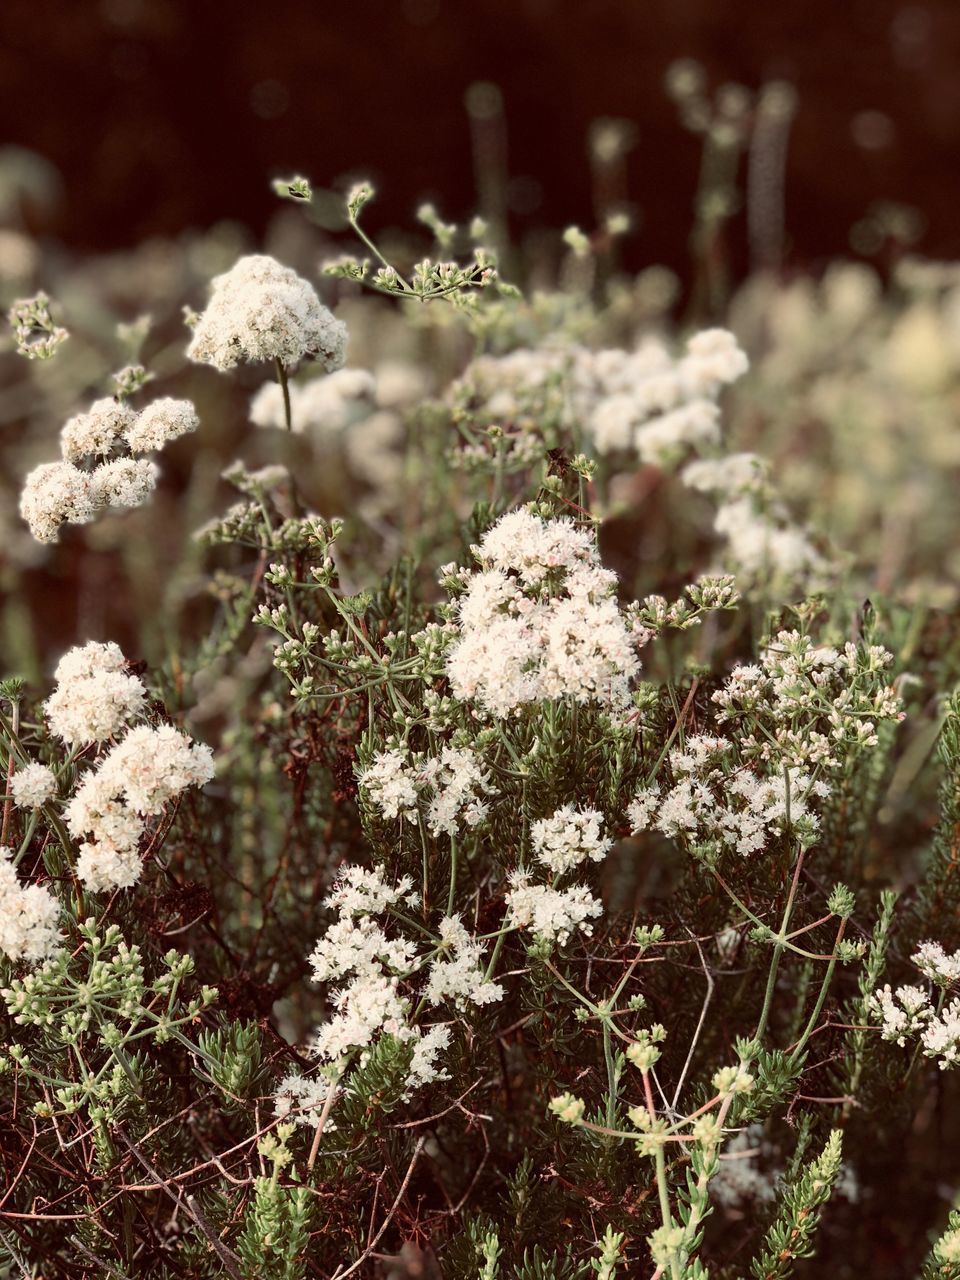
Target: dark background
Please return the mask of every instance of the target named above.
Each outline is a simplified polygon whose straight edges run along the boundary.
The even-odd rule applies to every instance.
[[[922,211],[925,230],[916,247],[931,257],[960,256],[957,162],[960,151],[960,5],[954,0],[774,0],[350,0],[336,5],[319,0],[3,0],[0,10],[0,83],[3,141],[37,150],[57,166],[65,183],[54,210],[27,209],[30,227],[81,250],[110,249],[227,217],[241,219],[258,235],[277,206],[268,179],[298,170],[322,185],[356,174],[372,176],[380,191],[369,224],[408,223],[419,200],[429,195],[447,217],[463,217],[476,209],[475,160],[464,93],[476,80],[494,82],[503,94],[513,234],[538,226],[592,225],[588,131],[598,116],[624,117],[636,126],[636,144],[628,159],[629,197],[641,209],[641,229],[628,248],[628,265],[662,262],[685,271],[701,141],[683,128],[664,90],[665,68],[679,56],[699,59],[714,87],[733,79],[754,90],[771,77],[788,80],[799,94],[786,179],[787,264],[815,268],[829,257],[850,253],[850,229],[877,199],[903,202]]]

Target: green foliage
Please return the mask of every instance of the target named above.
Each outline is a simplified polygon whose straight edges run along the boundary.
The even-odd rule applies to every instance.
[[[795,1261],[811,1255],[814,1247],[814,1238],[823,1208],[829,1198],[840,1169],[842,1136],[841,1130],[833,1130],[819,1156],[807,1164],[788,1184],[783,1192],[782,1207],[775,1222],[766,1233],[763,1250],[751,1262],[751,1274],[759,1280],[781,1280],[792,1273]]]

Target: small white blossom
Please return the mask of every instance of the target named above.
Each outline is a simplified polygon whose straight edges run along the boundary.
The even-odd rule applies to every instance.
[[[154,490],[159,476],[159,471],[155,463],[146,459],[121,457],[99,465],[90,474],[90,480],[98,505],[122,508],[132,508],[142,505]]]
[[[0,846],[0,951],[13,963],[24,961],[35,964],[49,957],[61,943],[58,927],[60,904],[49,890],[36,884],[25,885],[20,881],[12,861],[12,850]]]
[[[881,1023],[881,1035],[884,1040],[895,1042],[901,1046],[905,1045],[907,1038],[923,1028],[933,1015],[933,1010],[927,993],[922,987],[902,985],[894,993],[887,983],[883,988],[871,995],[868,1002],[868,1011],[873,1018]]]
[[[288,389],[290,398],[292,431],[300,433],[314,429],[325,434],[335,435],[353,423],[371,415],[376,386],[373,375],[364,370],[343,368],[322,377],[315,377],[301,383],[291,383]],[[285,430],[286,424],[282,389],[278,383],[270,382],[261,387],[251,402],[250,417],[255,426]]]
[[[482,1005],[500,1000],[503,996],[502,985],[485,980],[481,966],[482,947],[469,935],[458,915],[442,919],[439,929],[442,946],[440,956],[431,963],[424,996],[430,1005],[436,1005],[449,998],[461,1008],[465,1002]]]
[[[602,835],[603,816],[598,811],[588,808],[578,810],[565,804],[550,817],[536,821],[531,828],[531,839],[537,859],[556,875],[562,875],[587,860],[602,862],[613,843]]]
[[[417,792],[414,773],[403,753],[394,749],[378,753],[368,767],[358,773],[358,782],[370,801],[388,820],[415,814],[417,805]]]
[[[83,524],[93,520],[101,503],[100,496],[89,475],[65,460],[40,465],[27,475],[20,499],[20,514],[26,520],[35,539],[45,543],[55,542],[63,523]]]
[[[946,953],[940,943],[932,941],[922,942],[912,957],[912,961],[931,981],[940,986],[947,987],[960,981],[960,950],[950,954]]]
[[[55,671],[56,687],[44,704],[44,712],[51,731],[71,746],[104,741],[142,712],[147,692],[139,678],[123,671],[124,659],[116,645],[91,642],[66,653]]]
[[[197,429],[200,421],[192,401],[165,397],[154,400],[143,409],[125,429],[126,442],[131,452],[137,454],[161,449],[165,444]]]
[[[64,459],[74,463],[90,455],[105,456],[120,443],[136,419],[136,412],[123,401],[108,397],[94,401],[87,412],[75,416],[66,423],[61,432],[61,452]]]
[[[506,895],[507,923],[514,928],[530,930],[536,939],[564,945],[573,932],[581,932],[589,936],[592,932],[590,920],[602,914],[602,903],[594,898],[586,886],[573,886],[561,891],[534,884],[528,872],[516,871],[510,875],[510,889]]]
[[[639,790],[628,807],[627,814],[633,833],[643,832],[649,828],[661,799],[659,787],[651,786]]]
[[[57,783],[55,775],[49,767],[37,762],[32,762],[16,772],[11,781],[10,789],[15,804],[21,808],[40,808],[57,795]]]
[[[466,579],[466,590],[457,600],[459,637],[447,652],[447,672],[456,697],[477,702],[493,716],[504,717],[532,702],[569,697],[580,703],[624,708],[629,700],[629,682],[639,669],[635,641],[615,600],[616,576],[601,566],[595,535],[564,519],[545,520],[523,509],[507,513],[489,529],[474,552],[481,568]]]

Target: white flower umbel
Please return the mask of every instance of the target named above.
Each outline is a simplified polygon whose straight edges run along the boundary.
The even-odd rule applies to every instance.
[[[145,503],[155,488],[160,473],[156,464],[147,459],[123,457],[103,463],[90,473],[90,480],[98,505],[125,508],[137,507]]]
[[[908,1038],[923,1029],[934,1013],[928,993],[920,986],[901,985],[895,992],[887,984],[868,998],[868,1012],[874,1020],[881,1023],[881,1037],[904,1047]]]
[[[40,465],[27,475],[21,495],[19,511],[37,541],[47,543],[55,542],[63,523],[84,524],[93,520],[101,502],[98,492],[89,475],[65,460]]]
[[[462,825],[472,829],[483,823],[488,814],[489,806],[483,796],[495,794],[488,771],[484,769],[478,756],[471,749],[443,746],[438,756],[428,758],[418,772],[418,781],[430,795],[426,817],[428,829],[435,835],[443,833],[452,836],[458,835]]]
[[[960,1060],[960,997],[956,997],[922,1030],[921,1039],[925,1056],[938,1059],[938,1065],[941,1071],[955,1066]]]
[[[76,871],[82,882],[93,892],[129,887],[141,877],[139,846],[149,818],[159,815],[165,805],[191,786],[203,786],[215,773],[210,748],[191,740],[171,725],[141,726],[134,728],[104,756],[96,769],[88,773],[65,808],[64,815],[69,832],[82,841]]]
[[[537,941],[565,945],[573,932],[580,932],[588,936],[592,934],[591,920],[602,914],[602,903],[593,897],[587,886],[572,886],[561,891],[533,883],[530,873],[517,870],[510,875],[510,890],[506,893],[507,923],[513,928],[529,930]]]
[[[312,285],[268,255],[249,255],[238,260],[231,270],[212,280],[209,303],[197,322],[186,354],[191,360],[210,364],[223,372],[242,362],[278,361],[286,367],[308,357],[314,359],[328,372],[340,367],[345,359],[346,327],[321,303]]]
[[[379,914],[387,907],[401,901],[411,904],[416,902],[417,897],[412,890],[412,880],[406,875],[395,885],[388,885],[380,868],[368,869],[355,865],[341,867],[331,892],[324,901],[324,905],[335,908],[345,917]]]
[[[141,681],[124,670],[125,660],[118,646],[90,641],[87,645],[70,650],[61,660],[55,671],[56,688],[44,704],[44,712],[51,731],[71,746],[105,741],[141,713],[145,705],[146,691]]]
[[[924,973],[926,977],[939,986],[948,987],[960,981],[960,949],[949,955],[938,941],[926,941],[921,943],[911,958],[914,964]]]
[[[294,1071],[281,1080],[274,1093],[274,1109],[278,1119],[290,1121],[299,1126],[316,1128],[327,1105],[331,1088],[333,1088],[335,1097],[340,1090],[321,1074],[308,1078]],[[333,1130],[336,1126],[331,1122],[325,1122],[328,1129]]]
[[[0,846],[0,951],[12,962],[38,963],[49,957],[58,947],[61,941],[58,926],[60,911],[59,903],[50,891],[38,885],[25,885],[20,881],[12,861],[12,850]]]
[[[531,829],[531,839],[537,859],[558,877],[587,860],[602,862],[613,843],[602,835],[603,816],[598,811],[588,808],[578,810],[569,804],[561,807],[550,817],[533,822]]]
[[[69,419],[62,429],[60,437],[62,455],[65,460],[75,463],[91,455],[105,457],[117,446],[135,423],[137,415],[129,405],[112,397],[96,400],[88,410]]]
[[[10,789],[14,803],[21,808],[40,808],[57,795],[57,779],[49,767],[38,762],[33,762],[16,771],[12,779]]]
[[[481,945],[475,941],[464,926],[459,916],[443,918],[439,927],[442,948],[440,954],[430,965],[428,979],[423,996],[431,1006],[449,999],[462,1008],[467,1003],[482,1005],[498,1001],[504,996],[502,985],[484,979],[481,963],[483,952]]]
[[[199,425],[199,418],[192,401],[165,397],[154,400],[143,409],[125,429],[125,439],[131,453],[138,454],[161,449],[165,444],[197,429]]]
[[[369,766],[358,774],[358,784],[371,803],[389,820],[404,816],[413,816],[416,812],[418,799],[415,775],[404,753],[396,748],[377,753]]]
[[[566,519],[544,519],[523,509],[503,515],[473,550],[480,569],[460,577],[466,588],[456,603],[460,635],[447,653],[447,671],[456,697],[477,702],[495,717],[505,717],[530,703],[570,696],[577,702],[622,709],[629,701],[629,682],[639,669],[635,641],[615,598],[616,575],[601,566],[595,535]]]

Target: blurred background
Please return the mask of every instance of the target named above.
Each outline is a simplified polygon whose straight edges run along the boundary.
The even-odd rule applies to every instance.
[[[293,169],[324,185],[357,171],[376,180],[381,194],[370,223],[406,222],[420,199],[434,198],[444,216],[458,218],[476,211],[479,182],[503,180],[502,204],[515,240],[543,225],[589,224],[595,212],[597,157],[589,145],[606,119],[628,125],[620,198],[636,209],[639,233],[625,249],[630,266],[656,261],[685,272],[701,147],[665,103],[665,76],[677,58],[697,59],[713,89],[731,81],[754,91],[773,80],[789,83],[798,94],[786,161],[786,260],[803,268],[858,248],[870,256],[881,248],[868,223],[890,203],[909,209],[907,233],[932,257],[960,254],[955,175],[960,149],[960,7],[952,0],[781,0],[776,4],[731,0],[363,0],[333,7],[310,0],[239,1],[226,7],[201,0],[4,1],[0,21],[3,140],[38,152],[55,166],[58,195],[27,210],[29,228],[82,250],[113,249],[234,217],[261,235],[276,206],[267,179]],[[732,254],[739,270],[750,265],[746,234]]]

